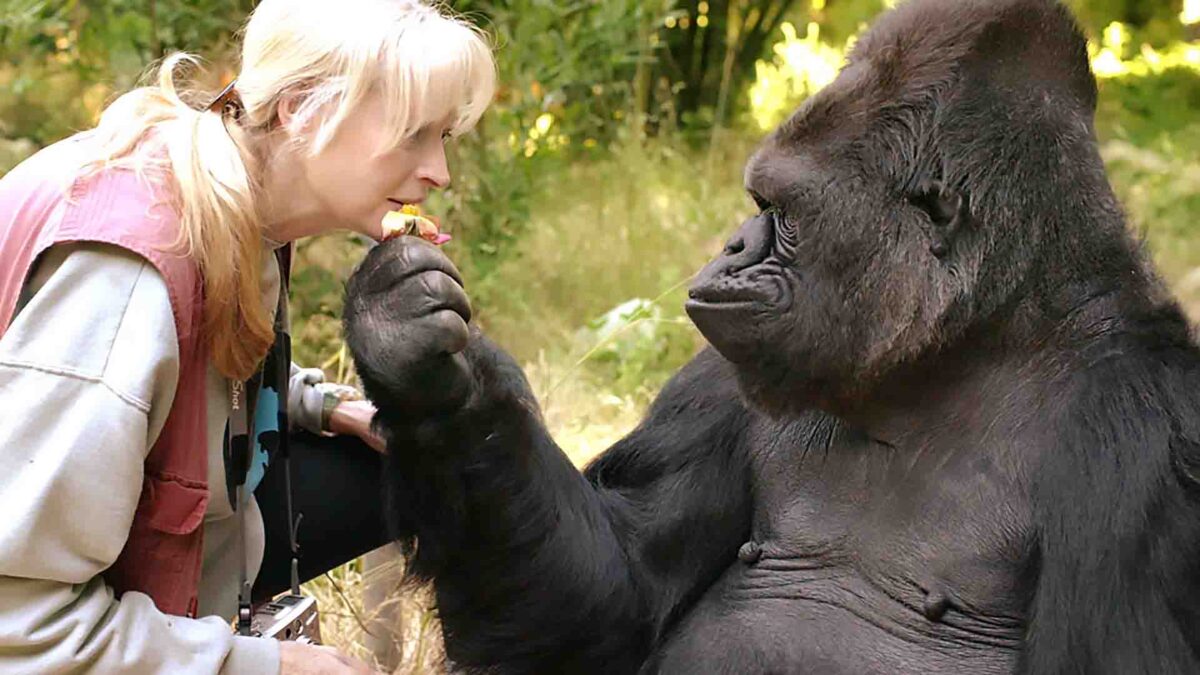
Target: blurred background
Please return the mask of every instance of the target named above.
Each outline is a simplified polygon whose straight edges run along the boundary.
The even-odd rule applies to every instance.
[[[832,80],[856,34],[878,13],[895,3],[888,0],[465,0],[447,3],[493,35],[503,87],[476,133],[451,143],[453,186],[427,205],[456,237],[446,249],[466,278],[480,326],[524,362],[556,437],[576,462],[584,463],[630,429],[665,379],[698,349],[702,341],[681,312],[686,281],[755,208],[741,190],[741,167],[759,139],[807,96]],[[1099,135],[1112,182],[1128,213],[1130,226],[1151,250],[1162,273],[1193,317],[1200,312],[1200,0],[1069,0],[1089,36],[1092,67],[1100,82]],[[39,148],[92,125],[107,102],[138,83],[152,62],[175,50],[197,53],[206,66],[191,77],[215,91],[236,75],[236,32],[255,2],[248,0],[0,0],[0,175]],[[324,603],[326,640],[398,672],[439,672],[439,634],[427,590],[399,588],[397,566],[389,552],[377,552],[307,585]],[[296,361],[323,367],[333,380],[354,381],[339,327],[343,282],[364,248],[349,236],[333,235],[299,243],[292,297]]]

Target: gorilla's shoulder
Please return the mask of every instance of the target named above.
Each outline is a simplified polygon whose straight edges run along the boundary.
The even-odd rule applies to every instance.
[[[1139,336],[1110,344],[1107,354],[1075,373],[1068,383],[1067,395],[1061,398],[1063,416],[1055,426],[1068,445],[1094,461],[1107,459],[1122,467],[1124,473],[1168,461],[1183,482],[1200,486],[1200,350],[1178,330]],[[1192,476],[1178,474],[1181,468]]]
[[[686,412],[710,411],[716,408],[732,406],[742,409],[744,404],[739,393],[734,366],[711,347],[707,347],[668,381],[651,407],[649,417],[658,417]]]
[[[715,465],[731,472],[743,470],[745,432],[753,416],[739,393],[733,365],[710,347],[705,349],[673,376],[663,388],[640,425],[590,464],[585,472],[590,479],[601,485],[646,485],[687,466]]]

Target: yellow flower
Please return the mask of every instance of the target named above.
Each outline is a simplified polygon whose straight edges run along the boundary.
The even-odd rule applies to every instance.
[[[382,222],[383,232],[383,242],[402,235],[418,236],[437,245],[441,245],[450,240],[451,236],[440,233],[440,227],[436,219],[424,216],[416,205],[405,205],[398,211],[392,211],[385,215]]]

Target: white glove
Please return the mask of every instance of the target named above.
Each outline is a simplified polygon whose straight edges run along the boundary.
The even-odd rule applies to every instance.
[[[322,434],[325,430],[322,425],[325,404],[324,393],[317,385],[323,383],[325,378],[323,371],[318,368],[301,369],[293,362],[289,382],[287,408],[290,426],[302,428],[315,434]]]
[[[329,416],[334,408],[343,401],[352,400],[360,400],[364,397],[358,390],[347,385],[325,382],[324,372],[318,368],[303,369],[293,363],[289,380],[288,405],[289,426],[297,426],[318,435],[329,435]]]

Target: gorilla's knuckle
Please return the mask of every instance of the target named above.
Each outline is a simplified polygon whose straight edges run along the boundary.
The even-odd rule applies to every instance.
[[[437,340],[442,351],[446,353],[457,353],[466,348],[469,340],[469,330],[467,324],[457,312],[449,309],[442,309],[433,313],[430,317],[431,322],[437,335]]]

